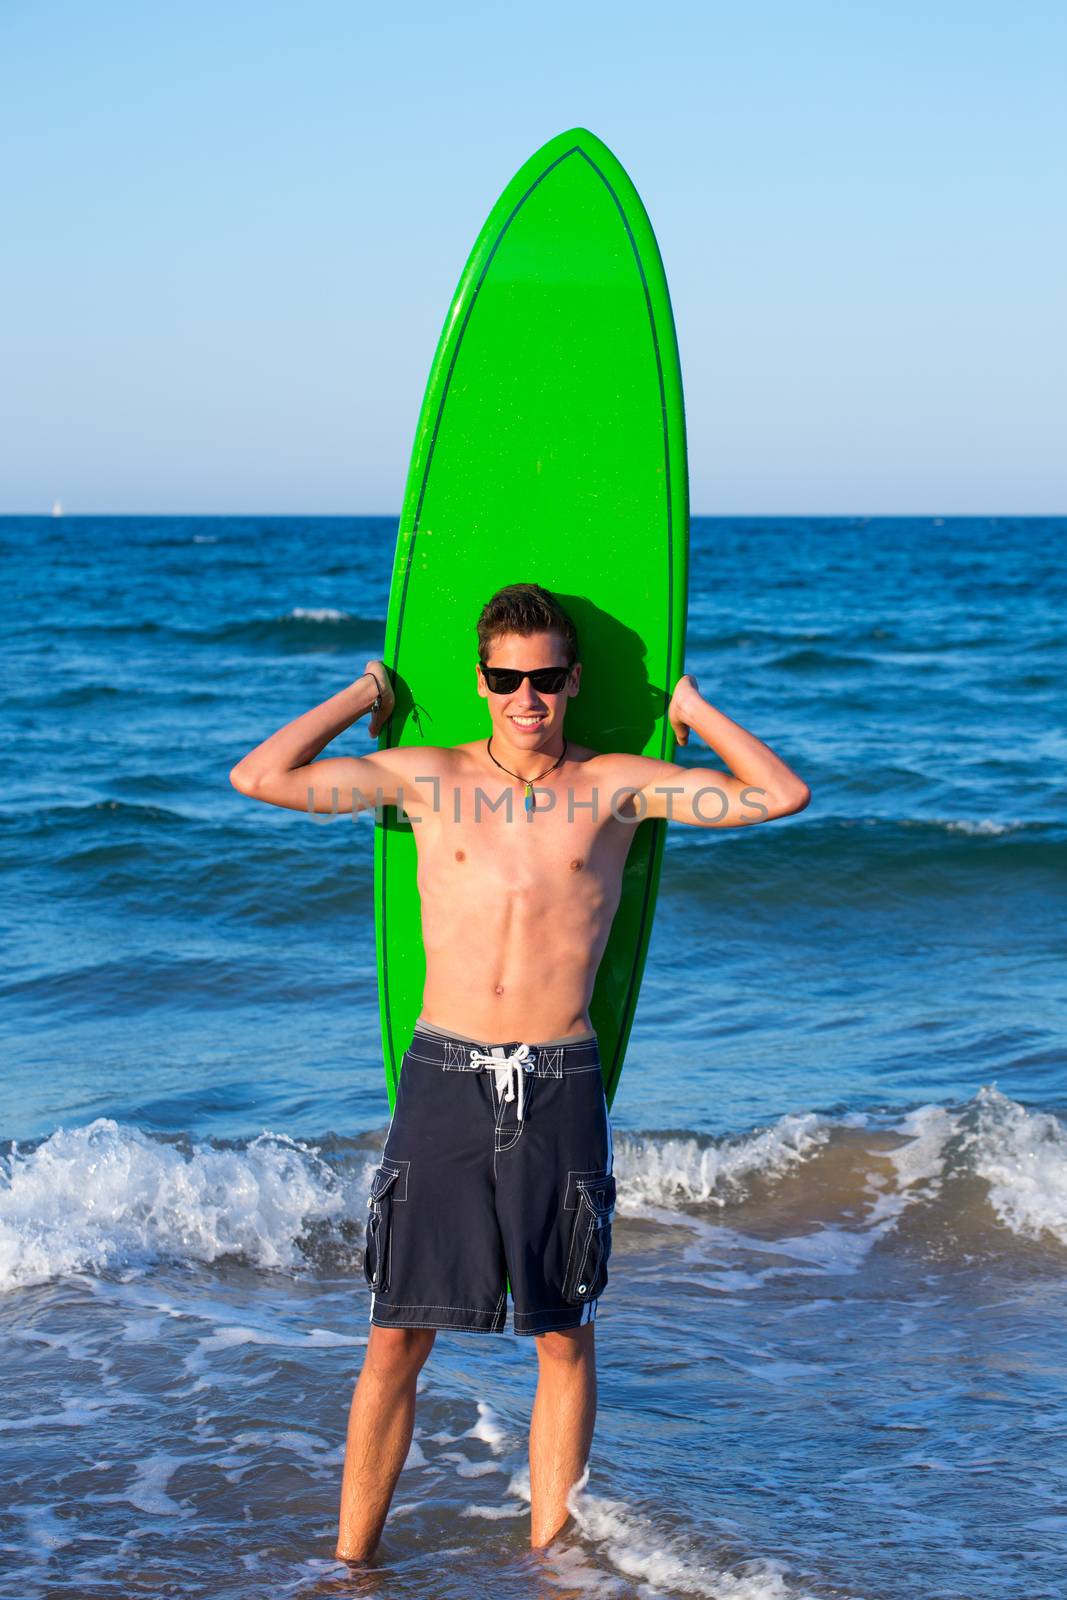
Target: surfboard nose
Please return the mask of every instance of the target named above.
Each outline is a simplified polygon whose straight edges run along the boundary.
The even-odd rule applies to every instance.
[[[531,162],[543,163],[557,158],[568,150],[578,148],[598,161],[605,160],[613,163],[618,160],[605,142],[589,129],[580,125],[565,130],[551,138],[534,153]]]

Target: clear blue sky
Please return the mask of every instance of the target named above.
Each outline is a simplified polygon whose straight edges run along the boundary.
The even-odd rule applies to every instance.
[[[68,511],[397,512],[425,376],[456,280],[484,216],[513,171],[547,138],[577,123],[596,131],[630,170],[655,225],[671,285],[686,389],[693,510],[700,512],[1067,512],[1067,109],[1067,6],[1059,0],[707,3],[581,3],[280,3],[0,0],[0,511],[46,511],[58,496]]]

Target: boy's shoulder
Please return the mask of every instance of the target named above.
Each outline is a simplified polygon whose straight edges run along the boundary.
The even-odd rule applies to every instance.
[[[462,747],[437,746],[425,744],[385,747],[375,753],[375,757],[393,771],[411,778],[440,776],[455,769]]]

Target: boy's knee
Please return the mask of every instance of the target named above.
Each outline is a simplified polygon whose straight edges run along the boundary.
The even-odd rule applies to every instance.
[[[579,1328],[549,1331],[535,1336],[539,1359],[564,1365],[576,1364],[589,1358],[592,1354],[594,1329],[591,1323]]]
[[[365,1361],[365,1366],[373,1368],[377,1375],[403,1377],[419,1371],[431,1351],[436,1335],[436,1329],[412,1328],[389,1328],[371,1325]]]

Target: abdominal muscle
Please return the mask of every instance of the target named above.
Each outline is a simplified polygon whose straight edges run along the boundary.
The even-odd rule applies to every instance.
[[[603,946],[593,949],[582,941],[548,931],[543,920],[501,905],[495,908],[461,908],[448,919],[422,915],[427,959],[427,971],[421,1015],[425,1020],[479,1041],[523,1040],[532,1044],[559,1037],[587,1032],[592,1026],[587,1009]]]

